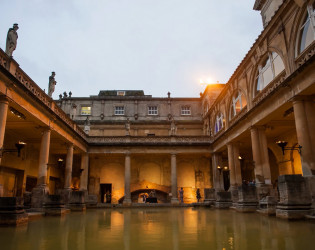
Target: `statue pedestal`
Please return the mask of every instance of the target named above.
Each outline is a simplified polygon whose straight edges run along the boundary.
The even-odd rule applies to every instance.
[[[25,212],[23,202],[24,204],[24,201],[22,197],[0,197],[0,225],[10,225],[17,226],[25,224],[29,223],[28,222],[28,216]]]

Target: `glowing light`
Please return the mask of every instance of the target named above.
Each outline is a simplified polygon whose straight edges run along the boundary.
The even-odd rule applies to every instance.
[[[219,83],[219,81],[215,82],[212,78],[208,78],[205,80],[201,79],[199,80],[201,85],[204,85],[215,84]]]

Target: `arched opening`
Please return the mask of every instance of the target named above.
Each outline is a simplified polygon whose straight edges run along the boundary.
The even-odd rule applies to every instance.
[[[237,91],[233,96],[232,98],[230,112],[230,119],[231,119],[237,115],[239,113],[240,113],[243,108],[246,107],[247,103],[246,97],[245,96],[241,91]]]
[[[285,69],[284,64],[280,56],[275,52],[268,52],[268,54],[261,64],[258,65],[258,69],[256,78],[255,82],[254,95],[255,96],[259,93],[271,82]]]
[[[311,5],[307,6],[307,11],[300,26],[299,31],[297,46],[297,53],[299,54],[303,52],[315,39],[315,29],[314,25],[315,21],[315,2]]]

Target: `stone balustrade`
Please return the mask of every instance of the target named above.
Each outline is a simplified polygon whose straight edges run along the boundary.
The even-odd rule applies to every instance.
[[[143,144],[147,145],[151,144],[156,145],[170,145],[168,144],[175,145],[194,145],[194,146],[198,145],[205,146],[210,145],[211,141],[210,136],[108,136],[100,137],[92,136],[88,138],[88,143],[92,145],[94,144],[101,145],[99,144],[106,145],[118,145],[122,144],[139,145]]]

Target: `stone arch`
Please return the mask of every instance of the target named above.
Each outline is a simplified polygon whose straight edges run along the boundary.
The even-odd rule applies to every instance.
[[[248,105],[248,98],[245,91],[241,88],[237,88],[236,90],[235,88],[233,92],[232,90],[232,94],[228,97],[227,105],[228,103],[227,108],[226,113],[227,111],[225,118],[229,117],[228,118],[229,122],[232,118],[230,113],[231,111],[232,104],[234,95],[237,93],[241,93],[243,95],[246,102],[246,103],[241,109],[242,111],[245,107],[246,109]],[[237,116],[237,114],[234,116],[234,117]]]
[[[266,60],[268,60],[269,55],[274,52],[275,53],[279,56],[284,66],[284,69],[287,74],[288,70],[288,65],[284,59],[283,53],[282,52],[279,48],[273,47],[268,47],[268,50],[262,55],[261,55],[259,59],[253,67],[250,78],[250,82],[249,87],[250,85],[250,92],[249,90],[250,96],[248,99],[250,98],[252,103],[253,99],[254,100],[257,95],[256,94],[257,83],[256,79],[258,74],[259,66],[263,64]],[[266,86],[268,85],[281,74],[281,72],[277,74]]]
[[[294,67],[293,69],[294,71],[297,67],[296,63],[295,62],[295,58],[297,58],[298,57],[300,53],[298,51],[298,44],[299,40],[300,28],[304,18],[306,17],[307,13],[307,6],[310,5],[314,5],[315,3],[315,1],[313,0],[308,0],[310,1],[306,1],[301,9],[300,7],[296,14],[294,20],[294,25],[291,30],[290,37],[290,47],[289,45],[291,58],[290,64],[291,62]]]

